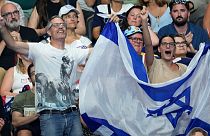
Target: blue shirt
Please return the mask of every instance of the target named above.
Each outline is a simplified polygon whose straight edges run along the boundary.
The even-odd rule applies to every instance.
[[[204,29],[199,26],[192,23],[188,23],[188,28],[186,34],[189,34],[187,33],[192,32],[193,36],[192,44],[195,49],[198,50],[199,48],[200,43],[208,41],[208,34]],[[166,26],[165,26],[158,31],[158,37],[160,38],[167,35],[177,35],[178,33],[175,28],[173,23],[170,24]]]
[[[169,6],[162,16],[158,17],[160,18],[158,20],[157,17],[153,16],[150,12],[149,15],[151,23],[151,27],[154,32],[157,33],[159,30],[161,28],[171,23],[172,23],[172,19],[170,13],[170,11]]]

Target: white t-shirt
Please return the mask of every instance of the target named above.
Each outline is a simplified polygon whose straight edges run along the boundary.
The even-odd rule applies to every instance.
[[[122,7],[119,12],[114,12],[111,8],[111,13],[114,14],[120,15],[128,11],[133,5],[134,4],[122,4]],[[99,12],[101,13],[108,14],[108,8],[107,4],[102,4],[97,6]]]
[[[28,86],[32,87],[32,83],[29,81],[29,77],[27,73],[24,74],[17,70],[17,68],[15,65],[14,70],[14,81],[12,87],[13,93],[18,93],[22,92],[22,90],[25,85],[30,85]]]
[[[81,36],[79,40],[83,43],[81,44],[83,44],[87,47],[89,47],[90,44],[92,44],[92,41],[88,38],[84,36]]]
[[[88,49],[82,49],[72,48],[61,50],[63,49],[58,49],[49,44],[39,43],[29,43],[29,54],[28,58],[32,60],[35,66],[36,78],[36,94],[35,96],[36,100],[35,105],[37,109],[37,112],[47,109],[64,110],[76,104],[78,100],[78,90],[74,90],[74,86],[73,82],[75,81],[76,75],[76,71],[77,65],[83,63],[87,57],[88,53]]]
[[[67,49],[72,47],[75,48],[79,48],[83,49],[88,48],[91,43],[92,45],[92,43],[87,37],[81,36],[80,39],[76,40],[75,39],[72,43],[68,44],[65,44],[65,46]]]
[[[88,48],[91,43],[92,45],[92,43],[87,37],[81,36],[80,39],[74,41],[70,44],[65,44],[65,48],[67,49],[72,48],[79,48],[84,49]],[[77,72],[76,77],[77,77],[75,81],[75,83],[78,82],[78,81],[80,78],[83,70],[84,69],[78,66],[77,68]],[[84,63],[85,65],[85,62]]]

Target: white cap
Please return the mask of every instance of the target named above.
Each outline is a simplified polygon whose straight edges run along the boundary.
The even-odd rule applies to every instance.
[[[79,11],[72,6],[70,5],[65,5],[63,6],[62,6],[59,12],[59,16],[62,17],[62,16],[67,14],[72,11],[78,14],[79,14]]]

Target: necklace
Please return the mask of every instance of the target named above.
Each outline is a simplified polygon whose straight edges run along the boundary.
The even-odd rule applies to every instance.
[[[154,14],[155,19],[155,22],[159,28],[160,25],[160,21],[161,15],[161,9],[162,8],[158,7],[157,6],[158,10],[156,10],[156,14]],[[152,12],[154,13],[154,11]]]
[[[159,28],[160,20],[160,16],[157,16],[156,18],[156,22]]]
[[[162,7],[159,7],[156,3],[152,2],[154,3],[149,4],[149,11],[151,15],[155,17],[155,22],[158,26],[158,28],[160,24],[160,20],[162,13]]]

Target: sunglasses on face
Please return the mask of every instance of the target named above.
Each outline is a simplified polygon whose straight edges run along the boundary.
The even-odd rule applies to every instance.
[[[51,23],[51,26],[50,24],[49,28],[53,27],[58,28],[63,27],[61,28],[65,27],[66,29],[67,25],[66,23]]]

